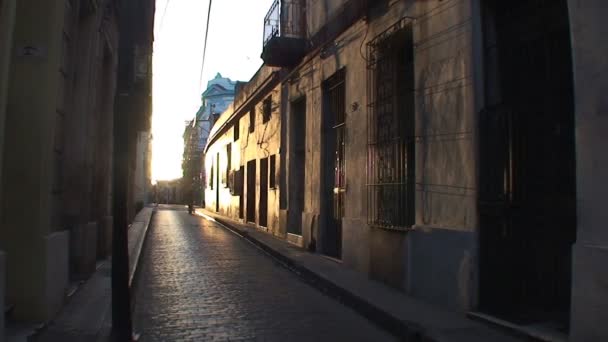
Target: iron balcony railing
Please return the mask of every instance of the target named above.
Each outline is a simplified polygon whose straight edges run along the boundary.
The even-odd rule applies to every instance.
[[[275,0],[272,5],[264,20],[264,47],[273,38],[277,37],[296,38],[303,38],[305,33],[305,17],[303,1],[299,0]]]

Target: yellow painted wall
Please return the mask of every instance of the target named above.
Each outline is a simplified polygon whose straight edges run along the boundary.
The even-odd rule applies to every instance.
[[[64,3],[56,1],[18,0],[16,10],[11,71],[8,86],[8,98],[6,112],[5,150],[2,177],[3,199],[0,238],[0,247],[7,252],[7,296],[10,304],[15,304],[15,316],[23,319],[42,320],[48,318],[47,297],[47,237],[50,231],[50,195],[53,172],[51,167],[58,93],[59,68],[61,55]],[[25,45],[38,48],[40,52],[32,56],[24,56]]]
[[[206,182],[205,196],[207,209],[214,211],[216,207],[217,189],[217,172],[220,171],[219,184],[220,213],[233,219],[239,219],[239,196],[230,195],[230,190],[224,181],[227,167],[227,144],[232,145],[231,170],[236,171],[243,165],[245,171],[244,190],[243,194],[244,202],[244,213],[246,218],[247,194],[247,162],[256,159],[256,210],[256,223],[259,223],[260,179],[260,160],[276,155],[275,173],[276,177],[276,188],[268,188],[268,208],[267,231],[275,235],[281,235],[279,224],[279,176],[278,169],[280,161],[280,115],[281,98],[280,85],[263,95],[260,101],[255,104],[255,127],[252,133],[249,129],[249,110],[239,120],[240,129],[239,138],[235,142],[234,135],[234,122],[231,122],[227,131],[216,139],[208,148],[205,158]],[[272,113],[269,121],[263,123],[263,103],[268,97],[272,97]],[[232,105],[222,116],[229,117],[233,112]],[[209,187],[212,167],[213,167],[213,189]],[[255,91],[257,87],[250,87],[244,91],[250,90]],[[256,83],[255,78],[250,84]],[[218,127],[214,127],[213,133]],[[219,153],[219,164],[217,159]]]

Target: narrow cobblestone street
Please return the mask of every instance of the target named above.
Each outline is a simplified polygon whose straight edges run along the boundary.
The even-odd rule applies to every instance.
[[[385,341],[394,339],[391,335],[381,330],[361,316],[302,282],[299,278],[238,236],[212,222],[197,216],[191,216],[181,206],[160,206],[148,234],[136,298],[135,326],[142,335],[143,341],[206,341],[229,340],[282,341]]]

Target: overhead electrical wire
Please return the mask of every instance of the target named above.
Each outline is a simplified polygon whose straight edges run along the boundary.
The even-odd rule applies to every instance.
[[[158,35],[160,36],[162,32],[164,24],[164,22],[168,7],[169,7],[169,2],[170,4],[171,0],[167,0],[162,14],[159,26],[159,31]]]
[[[209,30],[210,16],[212,4],[212,0],[209,0],[209,5],[208,9],[206,25],[204,43],[202,61],[199,79],[199,86],[202,90],[203,74],[204,68],[206,55],[207,43],[208,34]]]

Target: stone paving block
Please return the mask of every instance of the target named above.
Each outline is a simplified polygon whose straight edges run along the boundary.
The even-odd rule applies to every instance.
[[[212,222],[197,216],[188,215],[185,210],[164,210],[160,209],[157,213],[144,249],[136,301],[135,318],[136,328],[141,332],[144,341],[383,341],[394,341],[394,337],[351,310],[304,283],[294,274],[243,239]]]

